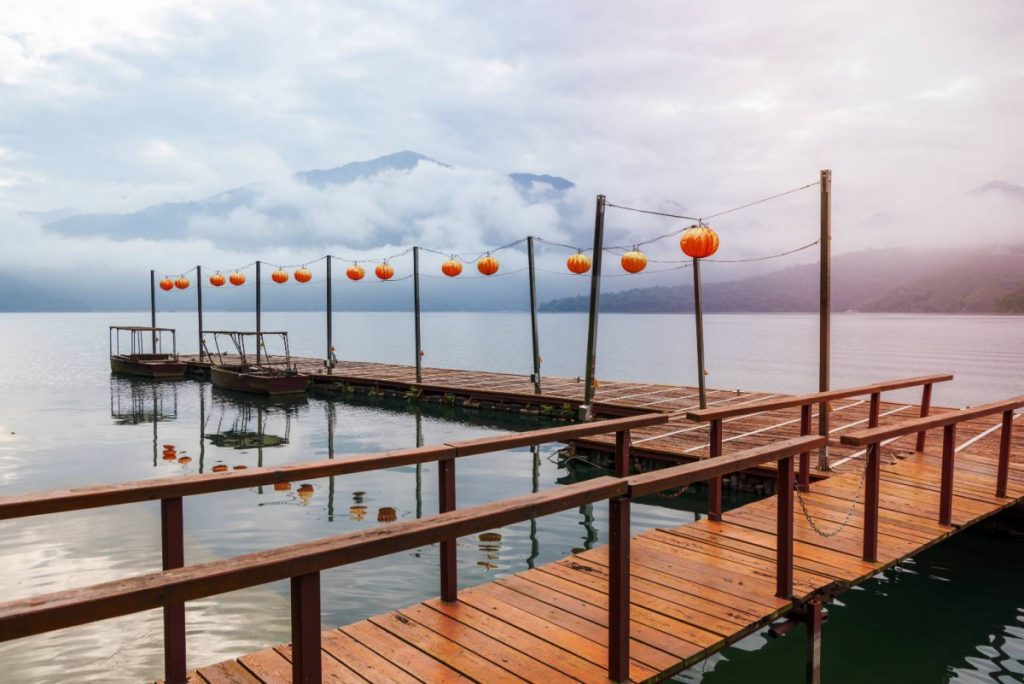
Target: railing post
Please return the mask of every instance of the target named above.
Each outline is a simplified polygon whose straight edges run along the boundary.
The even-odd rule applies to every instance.
[[[1008,478],[1008,470],[1011,447],[1012,432],[1014,413],[1012,409],[1003,412],[998,466],[996,495],[999,497],[1006,497]]]
[[[777,467],[778,478],[777,497],[777,539],[776,596],[786,599],[792,598],[793,588],[793,535],[794,491],[793,456],[778,460]]]
[[[879,423],[880,407],[880,392],[875,392],[870,395],[870,405],[868,427],[870,428],[877,427]]]
[[[805,492],[809,491],[810,485],[810,452],[802,452],[799,457],[799,477],[798,486],[801,491]],[[811,434],[812,411],[813,404],[806,404],[801,407],[801,423],[800,432],[801,436],[807,436]]]
[[[318,684],[322,681],[320,609],[320,578],[319,571],[291,578],[292,679],[293,684]]]
[[[185,611],[183,603],[165,605],[163,613],[165,674],[166,684],[186,684],[186,650]],[[164,571],[184,567],[183,522],[183,504],[181,496],[161,500],[161,527],[162,567]]]
[[[953,489],[953,479],[956,433],[956,423],[944,425],[943,434],[941,476],[941,486],[939,512],[939,524],[951,526]]]
[[[453,602],[457,600],[457,568],[456,545],[457,540],[453,538],[440,542],[440,592],[442,601]],[[455,461],[452,457],[438,461],[439,473],[439,512],[444,513],[456,510],[455,465]]]
[[[933,384],[929,383],[923,386],[921,408],[920,413],[920,417],[925,417],[929,415]],[[916,451],[920,452],[924,450],[925,446],[927,431],[922,431],[917,434]]]
[[[718,476],[709,480],[709,492],[708,519],[714,521],[720,521],[722,514],[722,477]],[[723,449],[723,425],[721,419],[711,421],[709,430],[710,448],[710,457],[714,458],[722,455]]]
[[[609,500],[609,653],[608,677],[611,681],[620,682],[629,680],[630,570],[630,501],[628,497],[617,497]],[[626,478],[629,474],[630,448],[630,431],[616,432],[616,476]]]
[[[863,537],[863,560],[867,562],[877,562],[880,473],[880,443],[868,444],[866,455],[865,492]]]
[[[820,684],[821,680],[820,672],[821,656],[821,637],[823,621],[823,612],[821,600],[811,600],[806,603],[804,619],[807,632],[807,657],[805,675],[806,684]]]

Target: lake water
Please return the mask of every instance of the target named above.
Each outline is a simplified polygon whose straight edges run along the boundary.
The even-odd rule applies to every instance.
[[[209,471],[215,464],[252,467],[399,448],[546,425],[540,420],[389,401],[309,399],[276,403],[224,394],[195,381],[153,383],[111,377],[106,357],[108,324],[148,324],[148,314],[0,314],[0,494]],[[1024,682],[1024,585],[1018,578],[1024,555],[1020,543],[969,532],[840,597],[824,633],[824,668],[828,682]],[[312,496],[265,488],[189,498],[185,503],[186,562],[193,563],[380,525],[377,518],[405,520],[437,511],[436,469],[425,465],[312,482]],[[833,387],[941,371],[954,372],[958,381],[936,387],[935,403],[960,406],[1024,394],[1024,318],[932,316],[842,315],[834,317]],[[158,506],[141,504],[0,523],[0,602],[160,569]],[[137,681],[162,674],[160,613],[150,612],[0,645],[0,681]],[[814,391],[817,383],[817,318],[805,315],[708,315],[706,326],[710,386],[784,392]],[[471,586],[605,542],[607,506],[599,505],[497,530],[501,541],[464,538],[458,544],[460,585]],[[684,315],[605,315],[601,318],[598,378],[694,384],[693,319]],[[287,584],[279,583],[188,604],[189,665],[206,664],[290,639]],[[322,605],[324,626],[340,625],[437,595],[437,549],[426,548],[324,573]],[[425,313],[423,332],[426,365],[529,373],[529,319],[522,313]],[[461,460],[457,471],[460,507],[558,486],[572,477],[556,460],[557,444]],[[803,663],[803,633],[798,630],[778,641],[757,634],[677,677],[686,682],[800,681]],[[396,313],[336,313],[335,341],[340,358],[401,363],[412,361],[412,317]],[[545,374],[576,376],[582,374],[587,318],[570,313],[540,316]],[[267,312],[262,327],[290,331],[293,354],[323,356],[325,323],[322,314]],[[633,530],[685,523],[703,503],[692,500],[681,510],[654,504],[634,506]],[[162,313],[157,323],[179,330],[179,351],[196,350],[194,316]],[[207,313],[206,328],[252,328],[251,314]],[[163,444],[175,444],[179,459],[164,460]]]

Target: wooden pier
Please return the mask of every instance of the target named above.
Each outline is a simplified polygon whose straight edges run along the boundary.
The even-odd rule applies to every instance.
[[[1024,499],[1024,440],[1012,428],[1024,397],[962,410],[930,408],[931,386],[952,376],[936,375],[800,396],[710,390],[707,409],[697,410],[693,388],[635,383],[600,383],[592,408],[598,421],[335,460],[0,498],[0,520],[159,499],[163,517],[164,572],[0,604],[0,641],[155,608],[165,610],[166,679],[173,682],[580,681],[654,681],[666,678],[771,623],[781,632],[799,621],[808,627],[808,681],[817,682],[824,605],[832,596]],[[193,566],[183,566],[181,498],[195,494],[437,461],[440,510],[437,515]],[[455,539],[607,499],[609,507],[609,545],[458,592]],[[510,408],[568,405],[571,416],[583,400],[583,382],[569,378],[544,378],[540,395],[529,378],[502,374],[423,369],[420,384],[412,367],[342,362],[328,372],[320,361],[302,360],[299,367],[320,390],[343,391],[352,386],[403,393],[422,400],[437,396]],[[184,602],[282,579],[292,580],[292,642],[185,673]],[[440,597],[321,633],[318,574],[323,570],[435,543],[440,545]],[[549,442],[565,442],[613,453],[615,475],[464,509],[455,507],[455,468],[463,457]],[[630,536],[629,509],[632,499],[708,481],[710,514],[703,520]],[[778,479],[775,495],[730,511],[722,510],[722,480],[758,468]],[[882,402],[884,391],[922,387],[921,404]],[[638,473],[634,465],[647,456],[678,464]],[[815,469],[819,452],[828,442],[833,470]],[[824,406],[824,437],[815,423]]]

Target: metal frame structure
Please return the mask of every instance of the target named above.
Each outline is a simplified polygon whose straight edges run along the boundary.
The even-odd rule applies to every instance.
[[[170,333],[172,350],[168,355],[172,360],[177,360],[176,333],[175,329],[144,326],[109,326],[108,336],[109,356],[125,356],[132,359],[138,359],[148,354],[145,350],[145,334],[149,333],[151,350],[148,355],[167,354],[162,351],[163,345],[163,333]],[[122,354],[120,345],[122,332],[128,332],[130,353]]]

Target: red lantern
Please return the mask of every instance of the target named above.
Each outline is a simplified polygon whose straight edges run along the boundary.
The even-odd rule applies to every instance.
[[[160,281],[159,285],[161,289],[165,291],[171,291],[174,287],[174,281],[168,278],[165,278]]]
[[[312,272],[304,266],[303,267],[295,271],[294,277],[297,281],[301,283],[305,283],[310,281],[312,277]]]
[[[355,263],[346,270],[346,274],[348,278],[354,281],[361,280],[365,276],[365,272],[363,268],[356,263]]]
[[[477,266],[480,273],[487,276],[492,275],[497,272],[499,268],[499,264],[496,258],[495,258],[489,254],[487,254],[477,262]]]
[[[647,264],[647,258],[644,253],[635,249],[624,254],[621,259],[622,268],[630,273],[637,273],[643,270]]]
[[[683,252],[692,258],[704,258],[712,256],[717,250],[719,246],[719,237],[709,226],[699,225],[687,229],[683,234],[680,240],[680,246]]]
[[[567,261],[567,268],[572,272],[576,274],[582,274],[588,272],[591,267],[591,259],[581,251],[576,254],[569,257]]]
[[[395,270],[388,262],[384,262],[376,266],[375,271],[375,275],[382,280],[388,280],[393,277]]]
[[[182,277],[178,277],[175,281],[175,287],[183,290],[188,288],[190,283],[189,279]]]
[[[244,284],[246,280],[245,275],[241,273],[236,271],[229,276],[229,280],[232,285],[236,286],[240,286]]]
[[[286,282],[289,278],[289,274],[284,270],[280,268],[272,272],[272,280],[276,283],[281,284]]]
[[[226,281],[225,277],[222,273],[218,272],[210,276],[209,281],[212,286],[216,287],[220,287],[224,285]]]
[[[442,272],[447,276],[452,277],[456,277],[462,272],[463,266],[460,260],[457,257],[453,256],[442,264]]]

